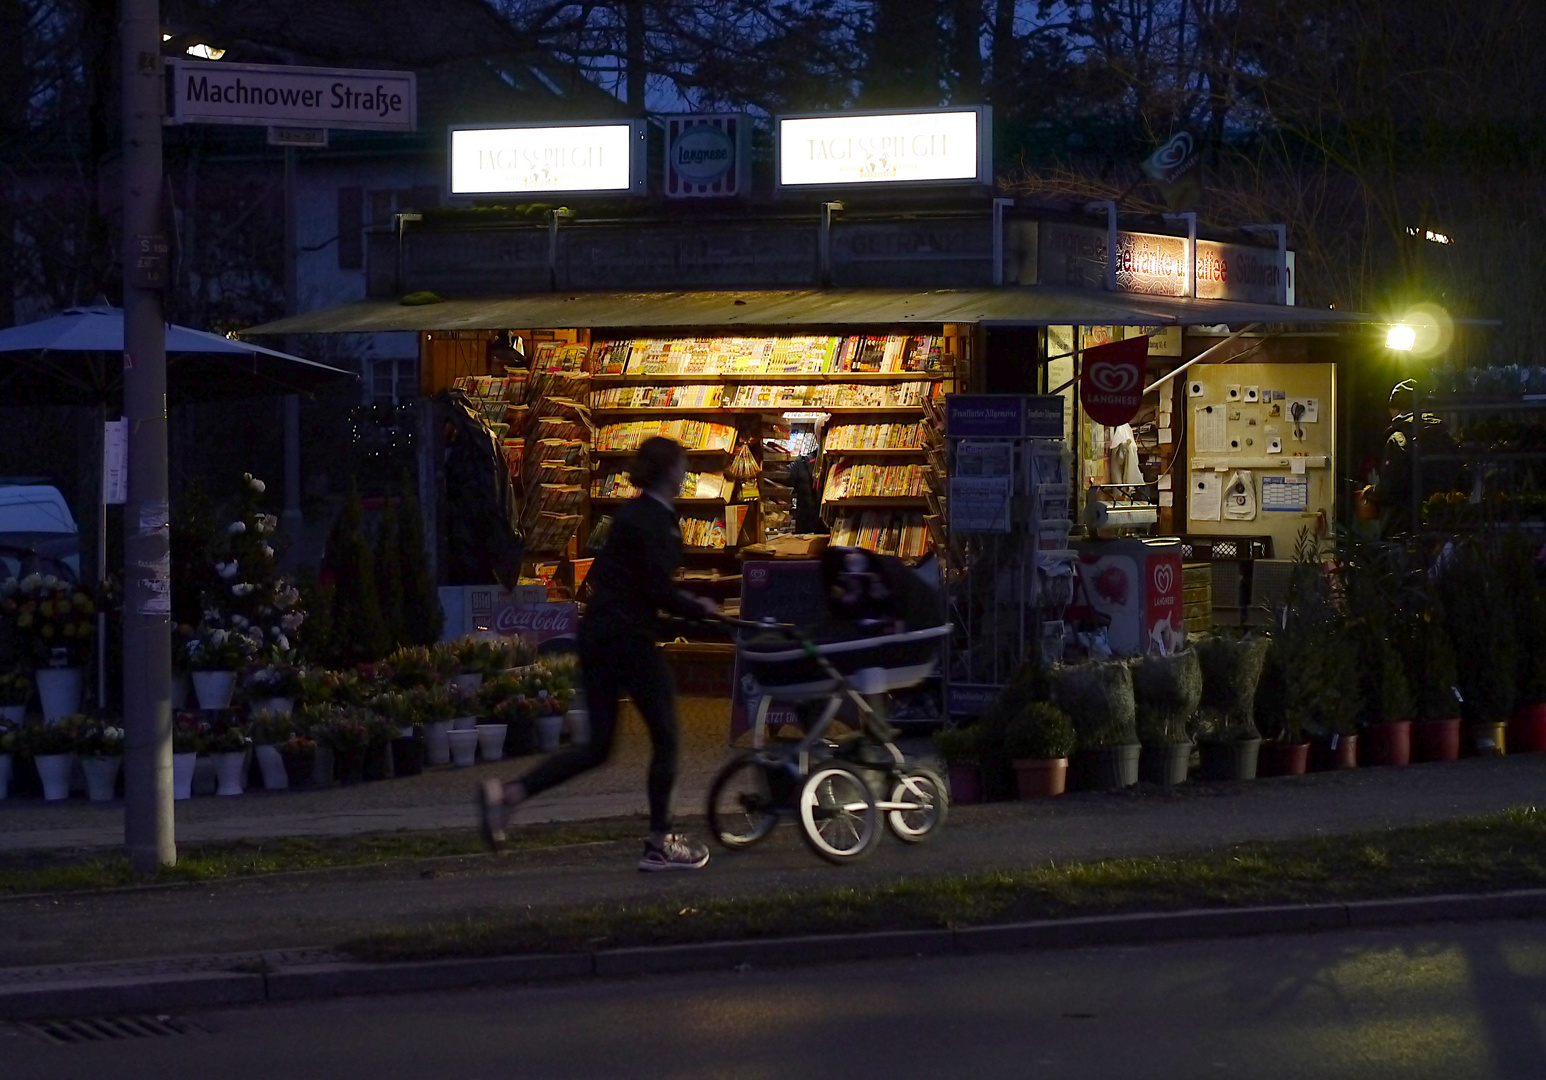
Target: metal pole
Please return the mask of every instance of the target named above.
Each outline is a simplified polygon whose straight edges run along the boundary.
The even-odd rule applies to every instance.
[[[300,404],[298,395],[290,394],[283,398],[284,455],[284,503],[281,519],[283,529],[290,542],[290,560],[297,558],[304,521],[301,507],[300,476]],[[298,251],[295,179],[296,152],[294,147],[284,147],[284,181],[285,233],[284,237],[285,315],[295,315],[298,310]],[[297,351],[293,338],[287,341],[287,350],[293,355]]]
[[[132,870],[144,874],[176,862],[171,776],[171,671],[169,526],[165,330],[161,292],[166,274],[161,216],[163,72],[158,0],[121,0],[120,36],[123,83],[124,320],[124,400],[129,429],[129,492],[124,525],[125,553],[123,635],[126,793],[125,844]]]
[[[1004,265],[1004,208],[1015,204],[1012,198],[993,198],[993,254],[992,283],[995,287],[1002,286],[1005,280]]]

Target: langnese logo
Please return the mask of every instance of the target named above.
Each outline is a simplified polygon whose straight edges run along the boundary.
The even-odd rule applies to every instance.
[[[1125,393],[1135,388],[1141,377],[1141,373],[1137,367],[1127,363],[1098,362],[1090,366],[1089,379],[1100,391],[1116,394]]]

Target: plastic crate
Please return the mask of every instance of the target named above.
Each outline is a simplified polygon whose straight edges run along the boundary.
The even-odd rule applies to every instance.
[[[1272,558],[1272,538],[1268,536],[1216,536],[1190,535],[1181,537],[1182,556],[1183,562],[1245,561]]]
[[[1250,564],[1244,564],[1234,561],[1221,561],[1212,564],[1212,605],[1216,608],[1239,608],[1248,606],[1250,594],[1249,575]]]
[[[1293,560],[1281,559],[1262,559],[1251,563],[1250,595],[1251,607],[1257,609],[1269,607],[1275,610],[1286,602],[1294,565]]]

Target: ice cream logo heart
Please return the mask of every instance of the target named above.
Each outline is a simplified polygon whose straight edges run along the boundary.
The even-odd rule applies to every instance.
[[[1141,376],[1139,369],[1133,365],[1125,363],[1095,362],[1089,369],[1089,379],[1099,390],[1110,393],[1122,393],[1132,390],[1137,384]]]
[[[1169,564],[1160,564],[1155,567],[1153,578],[1153,582],[1156,592],[1162,595],[1169,593],[1174,583],[1174,570]]]

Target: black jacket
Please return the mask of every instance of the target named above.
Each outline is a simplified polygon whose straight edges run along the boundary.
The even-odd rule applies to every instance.
[[[629,637],[653,638],[657,631],[659,610],[684,618],[700,618],[704,613],[692,595],[675,587],[672,577],[682,564],[681,533],[675,512],[647,493],[625,502],[616,512],[604,546],[585,579],[591,597],[579,632],[591,641]]]

